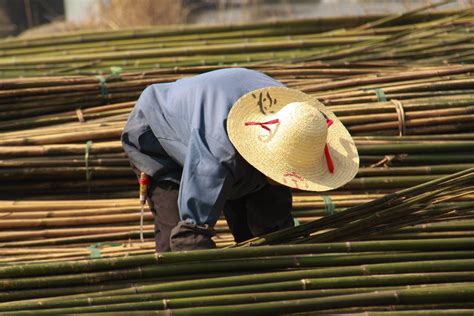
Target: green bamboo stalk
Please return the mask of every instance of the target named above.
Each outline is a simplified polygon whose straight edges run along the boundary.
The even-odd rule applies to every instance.
[[[0,287],[4,290],[26,289],[42,287],[73,285],[80,285],[105,282],[112,279],[121,280],[132,278],[143,278],[170,275],[177,275],[193,271],[193,273],[222,272],[232,270],[232,267],[236,265],[236,262],[215,262],[211,265],[208,263],[198,263],[188,266],[177,265],[175,266],[147,266],[122,270],[118,270],[103,272],[89,273],[70,275],[62,275],[43,277],[10,279],[6,281],[0,281]],[[396,272],[406,271],[414,272],[425,271],[471,271],[474,261],[471,259],[459,259],[454,262],[451,260],[437,260],[408,263],[379,264],[351,267],[329,268],[322,268],[318,270],[334,276],[361,274],[365,274],[369,271],[375,274],[379,273],[389,266],[390,270],[400,266],[400,270]],[[241,261],[238,263],[240,271],[248,270],[273,269],[283,269],[293,267],[308,267],[321,266],[321,258],[290,258],[260,259]]]
[[[202,302],[209,302],[206,304],[216,304],[211,299],[207,299],[202,296],[211,293],[220,291],[217,297],[225,299],[235,297],[246,299],[251,295],[257,295],[265,299],[282,292],[268,292],[237,294],[224,294],[226,293],[239,292],[232,288],[219,288],[214,290],[210,289],[205,289],[198,291],[189,290],[174,292],[156,293],[128,295],[120,295],[90,298],[89,302],[86,306],[96,306],[117,308],[117,311],[123,310],[115,307],[119,304],[129,310],[133,309],[130,303],[135,302],[147,302],[153,300],[173,300],[173,306],[179,304],[184,307],[192,305],[196,305]],[[465,283],[443,284],[399,286],[393,286],[358,288],[325,289],[321,290],[294,290],[284,293],[283,295],[295,296],[320,297],[358,293],[365,293],[383,290],[396,290],[406,288],[446,287],[455,286],[471,286],[473,283]],[[8,311],[36,309],[38,313],[46,313],[52,309],[76,307],[85,302],[78,300],[68,300],[62,301],[56,298],[42,300],[43,306],[34,301],[4,304],[2,310]]]
[[[300,245],[291,245],[251,248],[234,248],[223,250],[207,250],[177,253],[165,253],[154,255],[138,256],[127,258],[104,259],[100,260],[79,262],[70,262],[44,265],[40,264],[5,267],[0,267],[0,277],[24,277],[37,275],[66,274],[76,272],[102,271],[113,268],[137,267],[142,265],[165,264],[174,264],[198,261],[221,260],[244,258],[249,258],[257,256],[277,256],[300,255],[307,253],[357,252],[384,251],[434,251],[438,249],[453,250],[472,250],[474,244],[472,238],[454,238],[450,239],[384,241],[342,242],[336,243]]]
[[[138,288],[143,294],[134,293],[134,288],[128,289],[111,290],[104,292],[89,293],[55,298],[47,298],[40,300],[33,300],[22,302],[2,303],[0,307],[5,307],[5,311],[10,310],[49,308],[79,306],[88,306],[92,304],[102,305],[126,301],[138,301],[150,299],[171,298],[188,298],[210,295],[248,293],[257,293],[289,291],[305,291],[318,290],[324,292],[334,293],[335,290],[339,290],[337,294],[346,291],[350,292],[351,288],[378,287],[380,291],[386,288],[413,285],[417,288],[423,288],[439,282],[463,282],[458,285],[462,286],[467,281],[473,281],[472,272],[419,273],[389,275],[385,274],[369,276],[365,275],[330,277],[321,277],[313,278],[308,275],[302,279],[294,278],[289,278],[290,272],[281,272],[287,275],[285,280],[284,275],[266,282],[260,280],[251,282],[245,281],[248,276],[238,276],[218,277],[204,282],[212,288],[205,288],[202,283],[198,285],[196,281],[180,281],[164,283],[160,285],[143,285]],[[189,285],[185,290],[181,290],[185,284]],[[447,284],[435,288],[449,287]],[[234,284],[230,287],[224,285]],[[312,274],[316,273],[311,269]],[[236,282],[240,277],[240,282]]]
[[[143,296],[143,301],[138,303],[121,303],[111,304],[89,307],[67,307],[67,313],[82,313],[119,311],[134,310],[160,310],[186,308],[202,306],[229,305],[256,303],[262,302],[281,301],[296,299],[312,298],[319,297],[319,298],[332,297],[327,293],[321,297],[321,290],[311,290],[307,291],[274,292],[260,293],[242,294],[226,295],[208,296],[192,298],[173,298],[159,299],[163,295],[147,295],[147,301]],[[66,311],[62,308],[36,310],[37,315],[52,314]],[[351,291],[348,289],[338,295],[350,295]],[[461,290],[464,287],[458,286],[454,286]],[[22,312],[18,312],[18,315],[22,315]],[[429,290],[425,288],[422,290]]]
[[[470,288],[451,287],[453,288],[425,289],[415,289],[392,291],[384,291],[371,293],[351,294],[334,297],[316,298],[312,298],[271,302],[232,305],[231,309],[225,305],[210,307],[209,306],[177,309],[172,309],[173,315],[221,315],[224,313],[235,315],[244,313],[249,314],[257,314],[268,313],[277,310],[284,313],[322,310],[345,307],[394,304],[431,303],[449,302],[453,300],[460,302],[470,302],[474,297],[474,290]],[[158,312],[153,310],[152,315],[169,313],[169,311]],[[119,312],[113,312],[117,315],[123,315]],[[107,315],[107,313],[100,313],[100,315]]]

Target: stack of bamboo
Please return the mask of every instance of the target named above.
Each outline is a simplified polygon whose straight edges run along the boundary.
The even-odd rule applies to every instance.
[[[372,20],[358,27],[319,31],[314,20],[213,27],[187,27],[70,34],[24,40],[16,39],[0,42],[0,76],[28,78],[0,79],[0,254],[0,315],[37,315],[95,313],[102,315],[146,314],[201,315],[294,313],[312,311],[329,315],[472,315],[474,310],[473,181],[474,153],[474,100],[471,31],[474,20],[472,8],[461,12],[417,15],[418,11]],[[259,238],[238,246],[273,245],[154,255],[152,213],[146,212],[144,230],[145,242],[139,242],[139,215],[136,181],[118,140],[126,118],[141,90],[151,83],[166,82],[230,65],[251,67],[266,73],[293,88],[308,92],[329,107],[353,133],[362,162],[357,177],[342,188],[324,196],[294,191],[293,212],[300,225],[295,228]],[[223,219],[216,224],[218,247],[228,247],[234,244]]]
[[[474,206],[473,201],[461,201],[457,198],[472,195],[472,186],[474,182],[474,167],[460,172],[411,187],[347,209],[343,212],[335,214],[292,228],[272,233],[262,237],[258,237],[242,243],[236,246],[288,243],[305,243],[373,239],[378,239],[388,233],[397,232],[399,228],[440,220],[444,221],[452,219],[471,219]]]
[[[444,66],[418,69],[406,68],[402,75],[371,68],[355,75],[349,68],[341,81],[338,71],[343,69],[332,69],[326,73],[313,64],[283,66],[266,64],[261,70],[293,87],[310,93],[327,105],[341,120],[355,137],[361,157],[361,169],[357,178],[340,190],[359,190],[375,189],[384,192],[429,180],[439,175],[455,172],[474,165],[473,103],[474,99],[470,85],[470,73],[474,67],[467,65]],[[8,110],[0,114],[0,150],[1,162],[0,189],[2,198],[52,195],[51,199],[73,194],[77,197],[103,197],[105,192],[114,192],[116,197],[134,197],[136,190],[136,181],[118,140],[133,102],[126,102],[97,105],[102,99],[85,96],[81,107],[67,96],[57,99],[46,77],[33,82],[29,79],[6,80],[3,84],[4,108],[13,109],[20,106],[25,110]],[[137,86],[133,83],[136,74],[125,75],[113,79],[131,89],[136,97],[144,85],[156,81],[166,81],[201,71],[199,67],[173,70],[175,74],[169,77],[165,71],[147,74],[148,78]],[[89,82],[96,79],[85,76],[56,79],[64,84],[59,90],[67,95],[83,88],[82,82]],[[17,97],[24,94],[35,101],[15,104],[8,95]],[[327,75],[324,83],[313,83]],[[101,90],[96,84],[89,89]]]
[[[368,236],[357,235],[353,227],[350,235],[345,234],[343,239],[357,240],[370,238],[385,239],[472,237],[474,197],[471,188],[474,168],[385,196],[373,195],[338,195],[318,197],[306,194],[295,195],[293,201],[293,214],[301,225],[296,228],[296,235],[292,231],[278,233],[276,237],[268,237],[264,240],[251,241],[251,245],[283,242],[311,234],[317,231],[326,231],[331,228],[344,229],[354,218],[357,225],[368,222],[370,227],[356,228]],[[1,227],[0,240],[0,264],[4,263],[60,261],[87,258],[133,255],[154,252],[152,215],[147,211],[145,218],[144,235],[147,242],[141,244],[138,239],[140,230],[138,225],[140,216],[137,199],[110,200],[64,201],[28,201],[11,203],[5,201],[0,204]],[[219,247],[232,245],[232,238],[224,219],[220,219],[215,227],[218,234],[215,240]],[[324,235],[312,237],[308,240],[336,241]],[[378,217],[382,222],[375,226]],[[386,215],[378,214],[381,209]],[[399,229],[410,225],[415,227]],[[389,221],[388,229],[384,221]],[[329,235],[338,234],[337,230]]]
[[[389,135],[399,133],[399,116],[396,109],[401,108],[406,115],[402,115],[406,122],[404,129],[405,134],[425,134],[445,131],[450,132],[466,129],[465,125],[471,121],[472,87],[472,78],[471,73],[474,69],[472,65],[460,65],[429,67],[397,67],[386,69],[373,66],[362,69],[340,65],[329,69],[327,65],[307,63],[290,65],[275,64],[263,66],[256,66],[252,68],[262,71],[288,85],[313,95],[328,106],[337,106],[336,113],[343,116],[357,116],[354,118],[344,117],[345,123],[352,125],[363,125],[351,130],[356,135],[380,130]],[[0,131],[5,132],[52,126],[63,123],[104,121],[123,118],[134,104],[121,101],[135,101],[142,90],[149,84],[173,81],[180,78],[219,68],[220,67],[189,67],[144,73],[127,73],[111,76],[106,83],[101,82],[94,76],[83,76],[0,80],[0,105]],[[456,123],[455,128],[434,130],[425,129],[417,130],[432,117],[448,116],[447,120],[438,119],[437,124]],[[378,123],[373,128],[366,127],[367,122]],[[394,104],[392,100],[399,100],[402,104]],[[375,106],[374,102],[380,102],[379,106]]]
[[[474,168],[398,192],[306,224],[258,238],[245,244],[253,246],[268,243],[297,243],[292,245],[253,247],[157,254],[142,254],[148,252],[129,244],[131,257],[107,258],[113,252],[111,243],[109,248],[91,247],[90,251],[95,260],[61,261],[79,256],[78,249],[72,248],[28,249],[37,253],[54,252],[45,262],[0,266],[0,312],[4,315],[36,315],[96,313],[100,315],[118,315],[122,313],[192,315],[220,315],[224,312],[238,314],[287,313],[318,311],[331,314],[403,310],[412,315],[440,312],[444,315],[467,315],[474,311],[472,286],[474,261],[473,237],[457,237],[441,238],[331,242],[336,239],[371,239],[374,233],[392,231],[404,225],[423,222],[431,218],[445,219],[453,214],[451,206],[445,203],[457,202],[455,217],[472,216],[473,202],[463,203],[457,199],[470,194],[474,181]],[[83,205],[86,213],[97,202]],[[25,204],[25,208],[31,209],[33,205]],[[55,252],[62,249],[63,254]],[[302,242],[310,244],[297,245]]]
[[[248,315],[277,314],[311,311],[326,315],[358,315],[360,311],[367,315],[471,315],[474,311],[473,298],[474,262],[473,237],[444,239],[346,242],[302,245],[291,245],[212,250],[154,255],[142,255],[119,258],[8,266],[0,267],[0,314],[5,315],[60,315],[69,314],[118,315],[213,315],[231,314]]]
[[[310,19],[223,26],[192,26],[151,28],[111,31],[93,31],[42,36],[26,39],[14,39],[1,42],[0,72],[3,77],[68,74],[96,74],[107,70],[111,67],[121,67],[125,70],[147,70],[158,67],[163,68],[186,66],[230,64],[243,64],[281,60],[321,60],[333,62],[376,62],[382,65],[393,62],[403,63],[407,60],[424,63],[438,60],[453,62],[472,59],[470,46],[473,11],[469,8],[458,12],[429,14],[423,11],[452,1],[443,1],[404,14],[386,17],[377,20],[367,19],[367,23],[357,27],[346,27],[351,24],[336,23],[332,29],[321,32],[321,26],[328,27],[328,21]],[[352,25],[360,24],[360,20],[353,20]]]

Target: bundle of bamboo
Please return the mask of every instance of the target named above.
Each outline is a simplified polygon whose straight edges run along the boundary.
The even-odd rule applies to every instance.
[[[428,57],[435,60],[441,57],[449,62],[471,57],[469,42],[471,38],[470,31],[473,15],[472,8],[448,14],[416,14],[435,6],[439,6],[451,1],[443,1],[407,13],[377,20],[358,27],[335,29],[324,32],[320,31],[323,21],[313,20],[294,20],[274,22],[259,22],[251,24],[224,26],[209,26],[149,28],[108,32],[83,32],[53,36],[44,36],[28,39],[15,39],[0,42],[3,56],[0,60],[0,70],[3,77],[66,74],[96,74],[108,70],[111,66],[123,68],[127,70],[147,70],[157,67],[185,66],[252,63],[273,60],[294,60],[363,61],[380,61],[389,56],[391,60],[403,63],[407,59],[425,62]]]
[[[78,198],[84,197],[95,198],[103,197],[106,192],[109,197],[121,198],[136,197],[138,189],[135,178],[121,149],[120,141],[87,143],[85,144],[65,144],[0,147],[1,154],[4,158],[0,163],[1,170],[0,179],[0,195],[3,199],[35,197],[58,199],[68,196]],[[359,152],[361,156],[361,167],[356,178],[337,191],[340,192],[359,192],[371,189],[373,193],[385,193],[433,179],[454,172],[474,166],[473,140],[432,141],[414,140],[387,144],[375,142],[360,141],[356,138]]]
[[[347,70],[349,79],[340,80],[334,69],[326,73],[313,64],[301,65],[288,65],[284,68],[274,65],[268,65],[260,69],[293,87],[302,89],[312,94],[329,106],[354,135],[361,155],[361,169],[357,178],[341,190],[364,190],[377,188],[381,193],[432,179],[437,176],[454,172],[473,166],[473,133],[472,97],[470,88],[453,82],[458,80],[448,76],[463,76],[467,78],[474,67],[464,65],[448,66],[426,69],[408,70],[401,76],[385,70],[364,70],[365,74],[354,74]],[[118,139],[133,102],[127,102],[96,106],[93,102],[75,110],[70,110],[71,106],[76,106],[75,101],[68,103],[68,99],[61,99],[68,107],[48,104],[56,97],[49,87],[46,79],[34,82],[29,79],[19,79],[16,86],[10,79],[6,84],[5,94],[20,95],[33,93],[28,97],[40,97],[31,108],[21,111],[6,111],[0,123],[0,128],[5,130],[0,136],[1,173],[0,180],[2,198],[37,196],[54,192],[55,198],[64,194],[99,198],[106,192],[114,191],[118,197],[133,197],[136,191],[135,178],[121,149]],[[65,82],[62,92],[82,89],[77,77],[69,81],[63,78],[57,82]],[[139,93],[138,86],[126,78],[135,78],[135,74],[124,74],[120,79],[135,95]],[[146,82],[172,79],[163,71],[150,73]],[[204,68],[186,68],[179,71],[173,78],[198,72]],[[315,77],[333,75],[324,83],[314,84]],[[438,89],[434,96],[426,96],[433,88]],[[33,85],[45,87],[29,89],[23,86]],[[391,94],[393,90],[402,91],[416,91]],[[87,81],[88,77],[83,76],[80,80]],[[441,88],[447,82],[446,91]]]
[[[250,241],[242,245],[272,244],[294,240],[298,242],[311,241],[357,240],[370,238],[389,239],[399,236],[406,239],[412,237],[414,231],[427,230],[425,223],[431,223],[428,230],[439,234],[426,234],[425,238],[441,237],[439,238],[471,237],[474,196],[471,189],[474,176],[473,168],[458,173],[375,199],[374,195],[318,197],[316,201],[314,196],[308,195],[295,196],[293,203],[294,214],[301,225],[291,230],[279,232]],[[131,198],[121,200],[57,201],[43,201],[7,202],[0,203],[0,215],[3,219],[0,225],[3,231],[0,236],[0,263],[60,261],[101,256],[105,257],[142,254],[154,252],[152,213],[147,212],[145,219],[145,243],[138,242],[139,230],[138,226],[140,215],[137,201]],[[215,240],[219,247],[232,245],[232,238],[226,224],[225,219],[220,219],[215,228],[219,234]],[[311,234],[316,231],[324,233],[300,241],[299,237]],[[336,205],[341,206],[356,205],[345,209],[335,210]],[[415,226],[409,229],[399,229],[407,226]],[[442,220],[442,225],[432,223]]]
[[[458,197],[465,196],[472,193],[472,186],[474,182],[474,168],[463,171],[390,194],[364,204],[358,205],[336,214],[292,228],[255,238],[237,245],[238,246],[249,246],[267,244],[315,242],[325,242],[377,238],[377,235],[395,231],[401,227],[428,222],[435,218],[444,220],[452,214],[456,217],[466,215],[470,218],[474,205],[471,201],[458,204],[439,205],[440,202],[453,201]]]
[[[5,266],[0,268],[0,286],[4,291],[0,298],[0,311],[5,315],[42,315],[80,313],[108,315],[134,312],[141,315],[168,313],[178,314],[219,315],[228,310],[241,314],[272,313],[276,310],[287,313],[310,311],[322,311],[330,313],[347,313],[388,310],[398,310],[415,315],[420,312],[431,314],[439,310],[448,315],[462,315],[473,311],[471,303],[474,293],[470,293],[473,262],[472,238],[457,238],[451,238],[415,240],[371,241],[241,248],[152,255],[144,255],[139,252],[131,252],[134,256],[112,259],[105,259],[111,254],[110,249],[101,249],[94,260],[43,263]],[[445,192],[461,197],[462,193],[456,187],[465,183],[464,189],[471,187],[473,174],[470,170],[456,175],[392,195],[392,201],[418,193],[429,192],[435,186],[444,187],[452,191]],[[16,207],[26,210],[45,208],[37,201],[36,205],[21,203]],[[388,203],[389,198],[369,203],[370,209]],[[98,201],[87,203],[82,207],[96,207]],[[439,189],[430,198],[437,197],[444,190]],[[58,203],[47,207],[54,208],[66,207]],[[54,256],[50,261],[60,261],[62,256]],[[403,199],[399,205],[407,205]],[[102,206],[113,206],[102,202]],[[359,213],[366,207],[359,207]],[[347,214],[357,213],[351,210]]]
[[[349,124],[362,125],[350,130],[356,134],[385,130],[390,134],[398,134],[400,117],[405,121],[403,131],[407,134],[431,134],[433,130],[418,130],[421,125],[425,125],[435,116],[438,124],[443,123],[443,117],[447,117],[445,124],[455,123],[466,126],[472,119],[471,109],[472,97],[472,79],[470,75],[474,66],[461,65],[430,67],[402,67],[380,68],[374,65],[361,69],[343,65],[332,66],[314,63],[284,66],[279,64],[252,67],[272,76],[291,87],[312,94],[328,106],[338,105],[339,115],[354,116],[345,118]],[[133,73],[109,76],[106,82],[98,80],[95,76],[63,77],[5,80],[0,81],[0,109],[0,130],[4,131],[34,128],[40,126],[49,126],[61,123],[105,121],[117,119],[126,114],[133,104],[128,102],[116,104],[121,101],[134,101],[148,84],[173,81],[179,78],[218,68],[219,67],[189,67],[169,70],[155,71],[141,74]],[[371,128],[366,126],[369,119],[378,124]],[[451,132],[463,129],[456,126],[445,131]],[[373,106],[378,101],[380,106]]]

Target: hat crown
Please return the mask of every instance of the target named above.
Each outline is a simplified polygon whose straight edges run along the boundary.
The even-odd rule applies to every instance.
[[[270,141],[268,142],[268,146],[273,149],[276,154],[280,155],[286,159],[298,159],[298,163],[304,166],[310,167],[320,162],[323,158],[328,130],[326,120],[322,113],[313,106],[306,102],[292,102],[283,107],[280,111],[273,115],[274,118],[278,118],[280,125]],[[306,153],[303,155],[294,155],[295,152],[302,153]]]

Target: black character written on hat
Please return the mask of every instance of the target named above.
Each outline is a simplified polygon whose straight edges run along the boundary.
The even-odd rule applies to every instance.
[[[259,93],[258,96],[252,93],[253,98],[257,100],[257,105],[259,108],[261,113],[265,115],[269,113],[273,114],[275,112],[271,110],[272,106],[276,104],[277,100],[276,99],[271,97],[270,93],[267,90],[266,93],[262,92]]]

